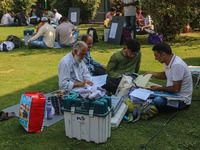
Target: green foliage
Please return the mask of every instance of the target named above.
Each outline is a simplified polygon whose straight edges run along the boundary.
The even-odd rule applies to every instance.
[[[153,22],[156,31],[161,33],[164,37],[165,40],[169,41],[174,40],[177,35],[180,34],[181,29],[190,23],[191,19],[194,17],[196,10],[199,6],[196,4],[200,3],[194,0],[185,0],[184,2],[181,0],[167,0],[169,1],[163,0],[142,0],[142,9],[144,9],[148,11],[149,15],[151,15]]]
[[[121,0],[110,0],[112,4],[111,8],[113,6],[118,10],[116,11],[122,13],[123,12],[123,8],[121,4]]]
[[[62,14],[62,15],[67,17],[68,15],[68,11],[70,7],[80,8],[80,18],[81,18],[83,22],[87,22],[90,17],[93,18],[95,17],[97,9],[99,8],[99,3],[100,5],[101,0],[73,0],[75,1],[67,0],[50,0],[51,6],[52,8],[56,8],[58,11],[58,12]]]
[[[37,1],[38,0],[14,0],[14,11],[18,11],[16,12],[22,11],[26,11],[27,13],[30,12],[31,8],[30,9],[31,5],[35,5]]]
[[[6,13],[13,8],[12,7],[13,0],[1,0],[0,3],[0,16],[1,16]]]

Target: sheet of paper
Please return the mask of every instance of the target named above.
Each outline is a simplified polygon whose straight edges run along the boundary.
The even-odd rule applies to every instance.
[[[106,83],[106,81],[107,75],[101,75],[99,76],[92,76],[91,80],[94,84],[94,86],[100,87]]]
[[[77,22],[77,12],[71,12],[71,21],[73,22]]]
[[[131,93],[129,94],[132,96],[143,100],[147,100],[150,95],[154,93],[155,92],[146,89],[138,88],[140,89],[136,89]]]
[[[136,85],[139,87],[146,88],[147,84],[149,81],[152,75],[153,74],[146,74],[145,76],[141,75],[138,76],[135,80]]]
[[[155,83],[149,82],[148,82],[146,86],[146,88],[150,88],[152,86],[157,86],[161,87],[163,86]]]
[[[118,23],[112,23],[111,26],[109,37],[110,38],[115,39],[118,25]]]

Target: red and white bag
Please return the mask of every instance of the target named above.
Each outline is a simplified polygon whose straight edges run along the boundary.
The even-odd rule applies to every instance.
[[[45,115],[46,113],[47,99],[42,93],[30,92],[23,94],[21,98],[20,106],[19,111],[19,121],[24,128],[27,132],[40,132],[43,130]]]

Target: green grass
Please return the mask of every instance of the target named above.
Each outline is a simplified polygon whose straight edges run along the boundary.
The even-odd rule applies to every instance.
[[[75,139],[71,139],[65,136],[65,128],[63,120],[49,127],[45,127],[42,133],[26,133],[16,117],[4,122],[0,122],[0,149],[10,150],[11,149],[58,149],[109,149],[111,150],[116,149],[135,150],[142,149],[144,145],[151,136],[155,134],[174,112],[170,112],[166,113],[161,113],[150,120],[141,120],[134,124],[128,124],[124,119],[117,130],[112,131],[111,136],[106,143],[100,144],[96,144],[92,142],[79,141]],[[47,93],[58,89],[57,67],[60,60],[65,54],[69,53],[71,49],[29,49],[26,45],[21,49],[15,49],[9,53],[4,52],[0,52],[0,110],[4,109],[11,106],[19,103],[21,95],[25,92],[40,92]],[[163,131],[148,144],[147,149],[156,150],[164,149],[165,150],[197,150],[200,146],[200,120],[200,101],[192,101],[192,105],[189,109],[179,112],[176,116],[163,130]],[[170,42],[170,44],[174,53],[182,58],[189,65],[200,66],[200,32],[193,32],[185,34],[181,34],[175,42]],[[111,55],[116,51],[120,50],[125,46],[121,45],[114,45],[102,42],[103,30],[103,25],[80,25],[80,35],[86,32],[88,27],[93,27],[97,28],[99,38],[99,42],[93,44],[91,56],[106,66]],[[142,60],[140,71],[141,74],[147,71],[163,71],[164,65],[154,60],[152,49],[153,45],[147,43],[147,35],[137,36],[137,37],[141,44]],[[23,30],[35,28],[33,27],[0,27],[0,43],[4,42],[8,35],[15,35],[23,39]],[[193,99],[200,99],[200,88],[195,90],[194,88]],[[160,84],[165,85],[166,82],[154,79],[153,81]]]

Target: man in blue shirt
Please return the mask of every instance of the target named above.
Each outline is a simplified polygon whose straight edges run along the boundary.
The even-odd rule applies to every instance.
[[[90,36],[92,35],[86,34],[82,36],[82,41],[83,41],[87,44],[88,48],[88,49],[85,59],[84,57],[84,61],[86,65],[88,68],[88,70],[92,76],[94,76],[103,75],[107,73],[105,71],[106,67],[106,66],[101,64],[94,60],[93,59],[90,54],[91,49],[93,42],[93,38]]]

